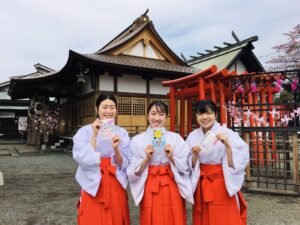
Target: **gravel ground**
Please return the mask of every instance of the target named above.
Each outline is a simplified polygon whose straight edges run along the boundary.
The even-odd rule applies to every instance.
[[[50,155],[18,157],[4,156],[0,156],[0,171],[2,171],[4,178],[4,186],[0,186],[0,225],[71,225],[76,224],[76,212],[75,207],[80,189],[75,180],[74,175],[77,167],[70,154],[57,154]],[[291,197],[245,193],[245,197],[249,207],[248,214],[248,225],[300,225],[300,198]],[[130,194],[130,200],[131,224],[135,225],[139,223],[139,210],[134,205]],[[188,205],[188,224],[191,224],[191,205]]]

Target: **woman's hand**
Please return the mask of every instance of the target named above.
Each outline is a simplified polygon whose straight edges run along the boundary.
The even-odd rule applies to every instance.
[[[226,133],[220,133],[216,135],[216,138],[222,142],[225,146],[227,157],[228,162],[228,166],[234,168],[233,158],[232,153],[232,148],[229,142],[228,137]]]
[[[166,155],[171,162],[172,163],[175,165],[175,163],[173,157],[173,153],[174,149],[173,148],[170,144],[166,144],[163,149],[164,150]]]
[[[91,124],[93,132],[92,135],[90,142],[94,150],[96,150],[96,142],[97,136],[99,132],[101,126],[101,122],[99,118],[98,118]]]
[[[166,154],[169,159],[172,157],[174,149],[173,148],[170,144],[166,144],[163,149],[164,150]]]
[[[93,129],[93,133],[96,137],[98,135],[101,125],[101,121],[98,117],[91,125]]]
[[[112,138],[112,146],[114,150],[117,150],[119,145],[121,141],[121,139],[118,135],[114,135]]]
[[[195,155],[198,159],[199,155],[199,152],[200,154],[201,148],[199,146],[195,146],[193,147],[192,148],[192,153],[194,157]]]
[[[147,145],[147,146],[144,150],[146,154],[146,157],[147,161],[150,161],[152,157],[155,152],[155,150],[153,146],[151,145]]]
[[[199,146],[196,146],[192,147],[192,167],[194,168],[197,161],[199,157],[199,152],[200,154],[201,148]]]
[[[148,144],[144,150],[146,154],[146,158],[141,162],[141,165],[139,171],[138,171],[134,173],[138,176],[140,176],[147,166],[149,161],[150,161],[152,157],[155,152],[155,150],[153,146],[149,144],[149,146]]]
[[[121,141],[121,139],[118,135],[114,135],[111,140],[112,140],[112,146],[115,153],[115,160],[116,164],[120,167],[122,167],[123,159],[122,155],[119,149],[119,145]]]
[[[216,135],[217,140],[220,140],[226,147],[230,147],[230,143],[229,143],[227,134],[225,133],[220,133]]]

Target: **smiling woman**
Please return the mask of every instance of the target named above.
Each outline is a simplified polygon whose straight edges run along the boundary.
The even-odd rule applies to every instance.
[[[156,224],[165,225],[186,225],[186,218],[185,199],[193,203],[193,200],[187,160],[188,152],[188,147],[180,135],[166,130],[165,127],[168,113],[168,109],[166,104],[160,101],[154,101],[148,106],[147,115],[149,126],[146,131],[134,137],[131,143],[132,159],[127,171],[129,181],[132,195],[136,205],[140,205],[140,225],[152,225]]]
[[[210,225],[246,225],[246,212],[247,206],[240,190],[244,179],[244,172],[249,160],[249,156],[248,145],[240,138],[238,134],[216,122],[216,116],[217,108],[215,103],[210,100],[199,100],[196,105],[196,113],[197,121],[200,127],[189,134],[187,141],[190,148],[190,158],[189,158],[192,174],[192,187],[194,194],[195,203],[193,206],[193,224]]]
[[[96,101],[96,105],[97,119],[92,123],[81,128],[73,138],[74,145],[73,150],[73,156],[75,160],[79,165],[76,175],[76,179],[82,188],[81,195],[78,204],[78,225],[98,225],[102,224],[113,225],[129,225],[130,221],[129,216],[128,199],[126,189],[128,183],[126,173],[126,168],[130,161],[129,136],[125,129],[115,125],[113,123],[117,113],[117,103],[115,97],[111,95],[101,94]],[[105,135],[101,133],[105,131]]]

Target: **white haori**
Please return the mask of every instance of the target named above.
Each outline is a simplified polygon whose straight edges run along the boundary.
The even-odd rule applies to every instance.
[[[233,162],[234,168],[229,167],[226,153],[225,146],[220,140],[214,145],[214,149],[208,153],[200,151],[199,156],[194,168],[192,170],[191,161],[191,152],[189,158],[189,162],[191,173],[191,179],[193,192],[195,191],[200,177],[200,164],[210,164],[214,165],[218,164],[222,164],[226,188],[228,193],[231,197],[237,194],[237,192],[241,189],[244,179],[245,169],[249,161],[249,147],[239,135],[230,129],[220,125],[216,121],[210,131],[215,134],[222,133],[226,133],[228,137],[228,140],[232,148],[232,152]],[[186,141],[190,148],[190,149],[195,146],[199,146],[201,140],[203,139],[204,135],[202,128],[200,127],[190,133]]]
[[[146,154],[144,150],[146,146],[151,144],[152,138],[152,129],[148,127],[147,131],[135,136],[131,141],[131,147],[132,155],[131,162],[127,168],[127,173],[129,181],[129,184],[134,201],[137,206],[140,203],[143,197],[144,193],[144,188],[148,175],[148,169],[149,165],[166,165],[170,164],[171,169],[174,175],[174,179],[177,184],[180,193],[183,198],[192,203],[193,203],[193,196],[191,183],[189,175],[189,167],[187,162],[187,158],[189,153],[189,149],[187,145],[180,135],[173,132],[167,131],[163,127],[162,129],[166,136],[166,144],[170,144],[174,149],[173,153],[173,157],[175,165],[170,162],[162,148],[156,150],[151,159],[151,160],[140,176],[136,175],[136,172],[140,169],[142,161],[146,158]]]
[[[79,184],[85,191],[93,196],[96,196],[101,180],[100,166],[101,162],[101,157],[103,158],[110,157],[112,160],[112,164],[116,166],[117,170],[116,173],[116,177],[120,183],[123,188],[126,189],[128,182],[126,171],[126,169],[129,164],[131,156],[130,145],[130,139],[126,130],[118,126],[115,126],[114,134],[118,135],[121,139],[119,146],[120,151],[123,157],[123,162],[121,167],[115,164],[114,159],[114,151],[112,147],[111,139],[101,139],[100,135],[98,135],[96,143],[96,152],[90,143],[91,138],[93,130],[90,124],[79,129],[75,136],[73,138],[73,157],[78,164],[78,168],[76,174],[76,179]]]

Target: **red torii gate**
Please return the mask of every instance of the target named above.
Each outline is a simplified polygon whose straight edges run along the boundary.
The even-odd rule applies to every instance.
[[[226,109],[224,108],[226,99],[230,98],[231,88],[227,78],[232,75],[236,75],[236,72],[228,73],[227,69],[217,71],[217,67],[214,65],[209,68],[188,76],[168,81],[163,81],[162,84],[164,86],[169,86],[170,88],[169,96],[170,100],[170,130],[175,132],[175,117],[176,99],[180,99],[181,106],[184,105],[185,100],[187,100],[187,111],[188,115],[187,126],[187,130],[189,133],[192,129],[192,100],[200,100],[208,98],[215,102],[215,103],[219,103],[220,109],[220,124],[226,124]],[[184,131],[185,107],[180,107],[180,132],[181,136],[184,136]]]
[[[250,127],[266,126],[266,122],[261,124],[254,120],[254,116],[259,116],[258,110],[262,110],[261,114],[269,123],[269,127],[275,127],[276,125],[272,114],[268,113],[268,110],[265,105],[267,103],[271,104],[268,109],[273,110],[273,94],[277,92],[275,88],[272,85],[276,78],[280,78],[282,74],[251,74],[244,72],[242,76],[237,76],[236,70],[229,73],[227,69],[223,69],[217,72],[217,67],[214,65],[209,68],[188,76],[172,80],[162,82],[162,85],[170,88],[169,94],[170,102],[170,130],[175,132],[176,108],[176,100],[180,100],[180,134],[183,138],[185,134],[185,100],[187,100],[187,131],[188,133],[192,131],[192,101],[195,100],[210,99],[219,105],[220,113],[220,125],[226,124],[231,125],[230,119],[236,120],[233,118],[227,118],[226,103],[231,100],[235,106],[238,98],[243,104],[254,105],[243,108],[244,111],[249,110],[255,110],[254,114],[249,117]],[[257,143],[255,140],[257,136],[256,132],[251,132],[250,136],[253,141],[254,157],[259,156],[259,164],[264,164],[263,145],[260,136]],[[232,90],[232,82],[234,82],[234,78],[243,77],[244,75],[249,77],[249,81],[244,83],[244,92],[242,93],[238,92],[236,88]],[[254,79],[258,79],[261,83],[255,92],[251,92],[251,83]],[[272,159],[276,157],[275,152],[276,150],[274,137],[274,133],[271,133],[272,139],[272,143],[271,147],[272,151]],[[265,160],[269,161],[268,155]],[[260,102],[261,106],[258,106]]]

